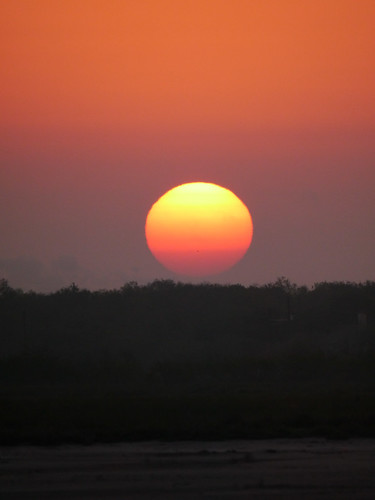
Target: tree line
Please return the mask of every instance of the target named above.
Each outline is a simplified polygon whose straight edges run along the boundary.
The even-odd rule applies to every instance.
[[[204,283],[197,285],[175,282],[171,280],[157,280],[143,286],[131,281],[119,289],[91,291],[80,288],[74,283],[53,293],[39,293],[12,288],[6,280],[0,280],[0,306],[1,358],[22,354],[35,354],[52,355],[68,359],[106,357],[113,359],[130,355],[145,363],[190,354],[199,358],[207,351],[217,352],[218,356],[253,354],[268,345],[274,347],[292,339],[304,338],[307,345],[321,338],[322,347],[336,336],[337,342],[351,331],[355,341],[361,338],[361,331],[373,332],[375,313],[375,282],[356,283],[348,282],[321,282],[311,287],[299,286],[282,277],[272,283],[261,286],[219,285]]]
[[[311,287],[299,286],[282,277],[271,283],[259,286],[201,284],[195,285],[159,279],[143,286],[131,281],[119,289],[90,291],[74,284],[51,293],[39,293],[12,288],[6,280],[0,281],[0,442],[44,442],[85,440],[87,432],[92,440],[108,439],[211,436],[325,435],[337,432],[350,435],[374,435],[375,327],[375,282],[321,282]]]

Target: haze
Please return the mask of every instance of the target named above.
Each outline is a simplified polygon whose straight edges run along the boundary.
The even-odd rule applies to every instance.
[[[254,221],[254,240],[245,258],[231,270],[204,281],[245,284],[266,283],[283,275],[300,284],[340,280],[359,281],[374,280],[375,214],[374,190],[375,126],[375,4],[374,0],[254,1],[126,1],[68,1],[63,2],[8,0],[0,5],[1,69],[0,160],[0,276],[9,280],[11,286],[50,292],[74,281],[82,288],[114,288],[134,280],[144,284],[157,279],[183,279],[161,267],[148,250],[144,233],[145,216],[153,203],[172,186],[195,181],[213,182],[231,190],[248,206]]]

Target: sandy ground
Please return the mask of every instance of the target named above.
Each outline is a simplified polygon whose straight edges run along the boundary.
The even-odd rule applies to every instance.
[[[352,440],[336,442],[304,439],[300,440],[280,440],[160,443],[156,442],[88,446],[64,446],[53,448],[25,447],[0,447],[0,498],[4,500],[49,499],[92,500],[165,499],[183,500],[188,499],[308,499],[375,499],[375,440]]]

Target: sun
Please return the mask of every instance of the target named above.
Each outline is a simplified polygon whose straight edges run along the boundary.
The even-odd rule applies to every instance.
[[[253,225],[251,216],[245,204],[230,190],[212,183],[202,182],[194,182],[177,186],[167,192],[154,203],[148,213],[145,226],[146,239],[150,251],[159,262],[168,269],[178,274],[193,276],[205,276],[219,273],[228,269],[238,262],[246,253],[250,245],[253,234]]]

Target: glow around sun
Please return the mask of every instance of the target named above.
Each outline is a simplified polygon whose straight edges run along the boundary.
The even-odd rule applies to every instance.
[[[245,204],[231,191],[215,184],[203,182],[195,182],[181,185],[169,190],[153,204],[147,216],[145,228],[146,238],[149,249],[157,260],[168,269],[178,274],[193,276],[205,276],[222,272],[230,268],[244,256],[248,249],[252,240],[253,230],[252,218]]]

